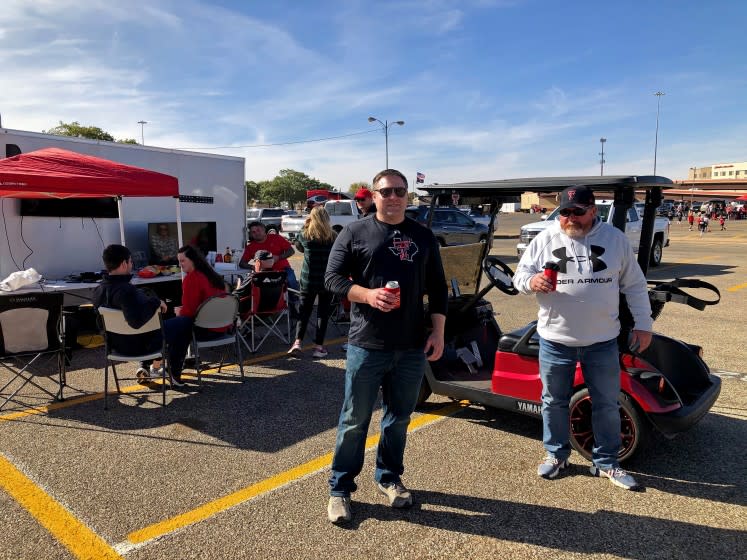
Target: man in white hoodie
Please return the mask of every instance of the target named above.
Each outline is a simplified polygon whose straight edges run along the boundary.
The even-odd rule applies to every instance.
[[[533,240],[519,262],[513,281],[515,287],[524,294],[535,293],[539,304],[537,330],[540,340],[540,375],[543,385],[542,401],[543,441],[547,456],[538,468],[538,476],[551,479],[567,466],[570,453],[569,405],[578,361],[592,399],[592,422],[594,437],[592,474],[609,478],[613,484],[626,489],[635,489],[637,484],[634,478],[619,467],[618,456],[621,446],[619,404],[620,380],[617,338],[620,333],[619,294],[624,293],[635,323],[630,344],[644,351],[651,342],[652,319],[646,280],[625,234],[612,226],[598,220],[593,191],[586,186],[568,187],[561,193],[559,220]],[[554,287],[542,270],[550,262],[557,268],[557,283]]]

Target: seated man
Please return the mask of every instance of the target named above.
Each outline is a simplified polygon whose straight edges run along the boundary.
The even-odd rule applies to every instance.
[[[159,223],[156,228],[156,234],[150,237],[151,260],[151,264],[166,265],[173,265],[177,264],[177,256],[178,242],[170,233],[169,225],[165,223]]]
[[[114,244],[105,248],[102,257],[107,271],[102,281],[94,290],[93,301],[95,308],[106,307],[122,310],[125,319],[129,326],[135,329],[142,327],[159,308],[162,314],[166,311],[166,304],[154,295],[148,295],[131,284],[133,264],[130,250],[125,246]],[[162,348],[162,337],[158,331],[135,336],[110,335],[109,339],[111,346],[119,352],[132,355],[156,352]],[[152,377],[160,377],[161,360],[150,362],[143,362],[137,372],[138,381],[143,382]]]
[[[270,270],[285,271],[287,275],[287,283],[290,290],[289,295],[292,310],[297,307],[299,286],[296,276],[287,259],[295,253],[289,241],[277,234],[267,234],[265,226],[260,222],[251,222],[249,226],[250,241],[246,247],[238,265],[241,268],[250,268],[251,261],[259,250],[269,251],[272,256],[273,264]]]

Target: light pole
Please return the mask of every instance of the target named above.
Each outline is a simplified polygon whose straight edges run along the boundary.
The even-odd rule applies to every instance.
[[[606,142],[606,138],[601,137],[603,138],[600,138],[601,147],[601,151],[599,155],[601,156],[600,163],[601,168],[600,169],[600,176],[603,176],[604,172],[604,165],[605,161],[604,156],[604,143]]]
[[[148,121],[141,120],[137,123],[141,125],[141,145],[144,145],[144,125],[149,123],[148,122]]]
[[[657,108],[656,127],[655,144],[654,161],[654,165],[653,174],[656,175],[657,159],[658,139],[659,119],[660,107],[660,103],[661,97],[665,95],[665,92],[658,91],[653,95],[657,95]]]
[[[383,122],[379,119],[375,117],[371,116],[367,119],[369,123],[378,122],[382,127],[385,133],[386,165],[386,169],[389,169],[388,160],[388,133],[389,127],[395,124],[401,126],[406,123],[402,120],[394,121],[390,123],[386,120]]]

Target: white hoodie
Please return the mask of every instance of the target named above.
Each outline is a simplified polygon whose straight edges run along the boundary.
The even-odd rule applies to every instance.
[[[536,292],[539,305],[537,332],[543,339],[573,347],[585,346],[614,339],[620,334],[619,311],[619,293],[625,294],[637,330],[651,331],[653,324],[646,280],[625,234],[614,227],[597,219],[586,236],[574,239],[563,233],[558,221],[542,232],[532,241],[519,262],[513,281],[514,286],[524,294],[534,293],[529,286],[532,277],[543,269],[546,262],[555,262],[560,266],[556,291],[548,293]]]

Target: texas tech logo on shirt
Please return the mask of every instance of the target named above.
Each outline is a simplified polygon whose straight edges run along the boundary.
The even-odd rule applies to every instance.
[[[559,259],[557,263],[560,267],[559,272],[563,273],[567,273],[567,262],[585,262],[587,258],[583,255],[577,255],[575,258],[567,256],[567,247],[561,247],[552,251],[553,256]],[[589,260],[592,262],[592,272],[598,272],[607,269],[607,265],[600,257],[605,253],[605,248],[591,244]]]
[[[412,262],[413,255],[417,254],[418,250],[417,244],[411,240],[406,238],[394,237],[392,241],[392,245],[388,248],[393,254],[398,256],[401,261],[407,261]]]

